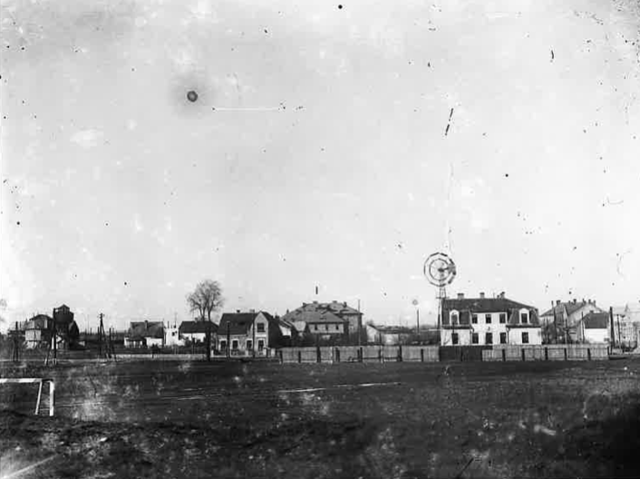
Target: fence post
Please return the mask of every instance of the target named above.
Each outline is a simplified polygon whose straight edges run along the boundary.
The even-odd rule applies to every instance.
[[[564,360],[568,360],[567,348],[564,348]]]
[[[523,347],[521,351],[522,361],[525,361],[526,359],[525,352],[525,348]]]
[[[589,362],[592,358],[591,357],[591,353],[590,348],[587,348],[587,355]]]
[[[298,351],[297,355],[298,357],[298,363],[301,363],[302,362],[302,358],[301,351]]]
[[[317,346],[316,349],[316,356],[317,363],[321,363],[321,351],[320,346]]]
[[[378,351],[379,362],[382,363],[383,363],[383,351],[381,347],[380,347]]]
[[[503,363],[504,362],[506,361],[506,349],[502,348],[504,349],[501,349]]]
[[[401,344],[398,348],[397,357],[397,362],[402,362],[402,348]]]
[[[545,346],[544,351],[545,359],[547,362],[549,358],[548,357],[548,347]]]
[[[421,349],[420,352],[421,362],[424,362],[424,349]]]

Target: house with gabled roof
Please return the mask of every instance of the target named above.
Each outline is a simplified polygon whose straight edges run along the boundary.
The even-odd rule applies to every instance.
[[[558,342],[570,342],[578,340],[578,326],[581,319],[589,313],[594,312],[606,312],[597,306],[595,300],[584,300],[580,301],[574,299],[571,301],[563,302],[559,300],[552,304],[552,308],[544,312],[540,317],[541,322],[545,327],[551,331],[550,335]]]
[[[28,348],[46,347],[50,344],[53,330],[53,320],[50,316],[43,314],[38,314],[24,322],[25,346]]]
[[[164,346],[164,325],[162,321],[151,321],[146,320],[142,321],[132,321],[124,339],[124,347],[150,347],[155,346],[160,347]]]
[[[200,343],[204,344],[206,342],[207,332],[210,330],[212,337],[212,344],[215,344],[215,336],[218,329],[218,325],[212,322],[202,321],[183,321],[178,328],[179,332],[179,338],[182,340],[188,341],[192,343]]]
[[[269,355],[269,329],[270,325],[274,320],[273,316],[268,313],[261,311],[250,310],[249,312],[242,312],[238,309],[235,313],[223,313],[218,327],[216,344],[217,350],[220,354],[231,356],[254,356],[263,357]]]
[[[542,344],[542,339],[540,321],[537,308],[506,298],[503,293],[496,297],[487,297],[482,292],[477,298],[465,298],[463,294],[458,294],[457,298],[446,298],[442,300],[442,310],[440,339],[442,346],[461,345],[527,344]]]

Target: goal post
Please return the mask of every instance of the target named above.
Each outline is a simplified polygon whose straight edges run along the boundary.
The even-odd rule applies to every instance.
[[[38,384],[38,392],[35,410],[35,415],[38,415],[40,411],[43,387],[45,383],[49,383],[49,416],[54,416],[55,400],[55,383],[53,379],[45,378],[0,378],[0,384]]]

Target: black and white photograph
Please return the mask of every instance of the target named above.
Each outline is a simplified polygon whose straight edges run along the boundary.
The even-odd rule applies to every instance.
[[[0,0],[0,479],[111,478],[427,479],[640,478],[640,58],[640,0],[270,0]]]

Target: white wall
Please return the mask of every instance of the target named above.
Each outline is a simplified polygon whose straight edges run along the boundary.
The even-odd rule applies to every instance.
[[[584,338],[587,343],[607,343],[609,338],[608,329],[605,328],[603,329],[597,328],[599,329],[592,329],[584,328]]]
[[[180,339],[179,328],[176,326],[168,326],[164,328],[165,338],[165,346],[175,346],[184,345],[184,340]]]
[[[530,328],[511,328],[509,331],[508,340],[509,344],[515,344],[519,345],[524,344],[522,340],[522,333],[527,332],[529,337],[527,344],[532,345],[538,345],[542,344],[542,335],[541,328],[537,327],[532,327]]]
[[[457,345],[471,345],[471,331],[468,329],[458,329],[454,330],[450,329],[444,329],[444,327],[441,331],[441,345],[446,346],[450,346],[454,345],[452,341],[452,336],[454,333],[458,334],[458,341]]]

